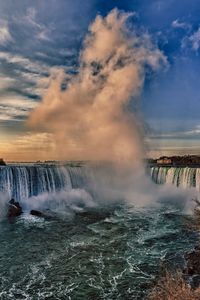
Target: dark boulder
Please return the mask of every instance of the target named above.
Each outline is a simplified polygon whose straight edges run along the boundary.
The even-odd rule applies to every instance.
[[[0,158],[0,166],[6,166],[6,164],[2,158]]]
[[[199,247],[195,247],[194,250],[185,254],[185,258],[187,263],[187,266],[185,272],[189,275],[200,275],[200,249]]]
[[[44,217],[44,213],[41,212],[37,210],[31,210],[30,213],[32,215],[40,217]]]
[[[20,202],[17,202],[13,199],[12,198],[9,202],[9,207],[7,216],[9,217],[7,218],[12,218],[18,216],[22,214],[22,208],[19,203]]]
[[[32,210],[31,209],[30,214],[34,216],[41,217],[48,219],[50,218],[50,219],[54,217],[53,215],[47,212],[43,212],[36,210]]]
[[[200,287],[200,246],[196,246],[192,251],[187,253],[184,255],[186,262],[186,266],[184,270],[183,271],[183,277],[190,285],[193,289]]]

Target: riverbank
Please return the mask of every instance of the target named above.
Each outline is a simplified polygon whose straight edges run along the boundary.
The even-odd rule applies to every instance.
[[[200,298],[200,240],[197,245],[190,251],[184,254],[185,263],[185,267],[182,269],[178,269],[174,272],[166,270],[164,275],[161,276],[161,279],[158,279],[157,282],[151,291],[149,295],[148,300],[199,300]],[[191,230],[195,230],[198,234],[200,230],[200,215],[199,206],[194,212],[194,218],[192,226],[190,226]]]

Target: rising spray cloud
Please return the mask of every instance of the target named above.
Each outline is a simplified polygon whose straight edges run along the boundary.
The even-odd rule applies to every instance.
[[[167,64],[167,60],[163,54],[152,42],[150,37],[147,33],[143,34],[128,23],[133,14],[121,12],[114,8],[105,18],[98,15],[89,28],[89,32],[84,41],[79,60],[79,69],[76,76],[68,76],[61,71],[52,75],[51,83],[39,106],[31,113],[29,123],[35,127],[53,134],[59,158],[64,159],[106,161],[113,163],[111,168],[106,165],[96,170],[94,179],[91,183],[91,192],[102,201],[124,199],[131,203],[143,205],[154,203],[158,200],[168,201],[170,199],[181,201],[189,197],[184,193],[172,190],[172,187],[158,188],[139,169],[132,164],[140,162],[143,155],[143,144],[136,116],[130,110],[130,103],[138,98],[143,87],[147,70],[156,71],[162,66]],[[68,81],[66,90],[61,89],[62,83]]]
[[[114,8],[106,17],[98,16],[89,28],[89,32],[84,41],[82,50],[80,54],[78,74],[72,77],[67,77],[61,70],[57,74],[53,76],[48,89],[39,105],[31,114],[29,120],[30,125],[53,134],[59,156],[63,159],[86,160],[107,161],[124,163],[137,161],[141,159],[143,153],[143,149],[136,118],[128,108],[130,101],[134,101],[139,95],[143,86],[145,77],[146,69],[157,70],[161,65],[166,64],[166,59],[161,51],[154,46],[148,34],[138,34],[136,30],[127,25],[128,19],[134,15],[132,13],[124,13]],[[61,89],[62,84],[65,79],[68,81],[66,90]]]

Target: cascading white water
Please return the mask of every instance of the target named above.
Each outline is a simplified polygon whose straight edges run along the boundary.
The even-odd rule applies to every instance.
[[[51,193],[59,191],[64,189],[81,188],[85,185],[86,181],[86,171],[83,166],[79,167],[75,167],[50,165],[32,165],[18,166],[14,166],[8,166],[0,167],[0,192],[8,194],[11,199],[12,197],[18,201],[26,199],[32,196],[36,196],[46,192]]]
[[[184,188],[188,188],[195,187],[197,191],[200,191],[200,168],[180,167],[151,167],[151,176],[154,182],[160,184],[166,183],[168,184],[172,184],[176,186],[180,186]]]

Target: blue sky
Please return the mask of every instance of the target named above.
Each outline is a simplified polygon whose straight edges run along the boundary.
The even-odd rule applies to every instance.
[[[146,130],[146,142],[151,155],[179,153],[183,154],[190,153],[199,153],[200,141],[200,96],[199,92],[200,82],[200,0],[184,0],[180,1],[174,0],[115,0],[87,0],[83,1],[79,0],[44,0],[24,1],[0,0],[0,129],[1,141],[0,148],[3,156],[10,160],[15,159],[29,159],[28,155],[24,156],[30,149],[32,144],[38,154],[37,159],[45,157],[45,145],[48,145],[48,134],[42,136],[38,133],[31,133],[25,124],[28,115],[41,99],[42,94],[48,84],[50,72],[61,68],[70,73],[76,72],[79,53],[84,38],[87,33],[88,27],[97,14],[105,15],[111,10],[116,7],[125,11],[135,11],[135,16],[131,22],[143,32],[147,32],[151,35],[152,39],[164,53],[168,61],[168,67],[156,74],[149,73],[146,79],[144,89],[142,93],[140,107]]]

